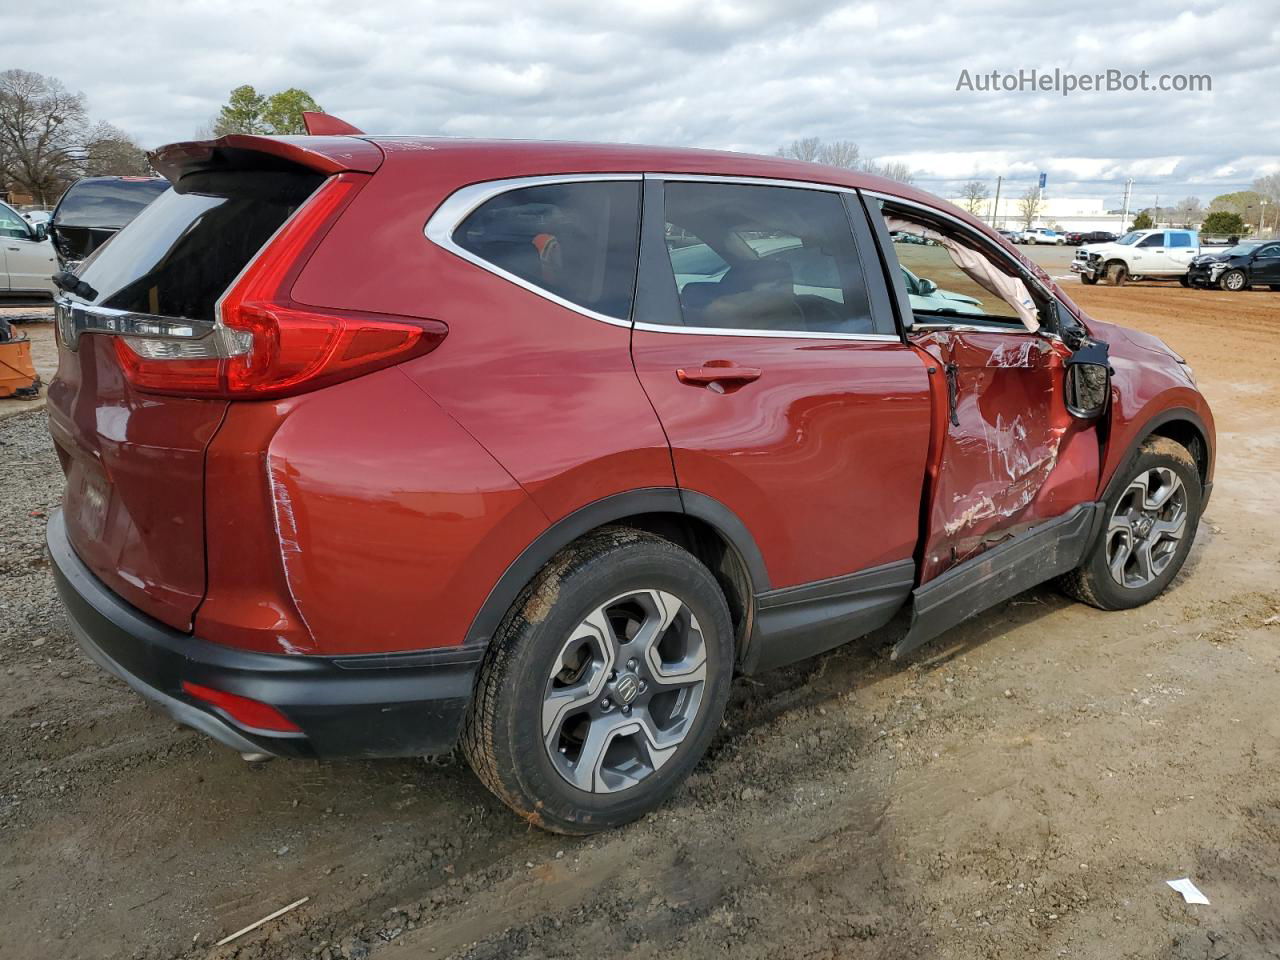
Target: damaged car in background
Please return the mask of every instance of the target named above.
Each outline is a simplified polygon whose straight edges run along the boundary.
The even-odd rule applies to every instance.
[[[334,118],[309,114],[310,138],[238,135],[161,147],[152,160],[172,186],[70,277],[56,303],[60,368],[49,392],[49,425],[68,482],[62,508],[47,524],[55,577],[75,633],[91,658],[180,721],[243,753],[309,758],[437,755],[459,744],[481,780],[525,820],[550,830],[582,835],[638,819],[673,793],[703,756],[721,724],[732,679],[818,655],[905,615],[898,658],[979,612],[1045,580],[1100,610],[1125,610],[1153,600],[1182,569],[1213,483],[1214,420],[1188,366],[1158,338],[1088,318],[1044,272],[978,220],[912,186],[781,158],[665,148],[368,136]]]

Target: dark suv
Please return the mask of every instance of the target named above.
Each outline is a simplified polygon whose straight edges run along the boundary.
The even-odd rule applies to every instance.
[[[720,727],[732,678],[817,655],[910,613],[893,655],[901,656],[983,609],[1047,579],[1102,610],[1133,608],[1164,591],[1185,561],[1213,481],[1214,422],[1186,364],[1157,338],[1088,318],[1043,271],[976,219],[922,191],[877,177],[790,160],[674,148],[353,136],[241,137],[163,147],[154,162],[173,185],[81,269],[56,304],[60,367],[49,392],[49,425],[68,481],[63,508],[47,525],[55,575],[73,627],[91,657],[180,720],[241,752],[301,757],[423,755],[461,746],[483,782],[531,824],[581,834],[638,818],[670,794],[696,765]],[[908,292],[907,270],[937,295]],[[895,245],[890,233],[931,241]]]
[[[88,177],[76,181],[62,196],[52,215],[49,230],[59,262],[65,267],[73,267],[131,221],[152,201],[169,187],[168,180],[156,177]]]

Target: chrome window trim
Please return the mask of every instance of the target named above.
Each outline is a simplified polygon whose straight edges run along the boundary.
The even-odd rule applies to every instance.
[[[506,192],[536,186],[586,182],[641,182],[643,178],[639,173],[591,173],[535,176],[480,182],[459,188],[445,199],[428,220],[423,232],[429,241],[457,256],[487,271],[573,312],[610,325],[628,328],[632,326],[630,318],[617,318],[594,311],[559,296],[486,260],[461,246],[453,238],[453,233],[467,217],[487,201]]]
[[[487,261],[462,247],[453,240],[452,234],[470,214],[487,201],[506,192],[533,186],[583,182],[631,182],[650,180],[709,182],[816,189],[834,193],[857,193],[851,188],[813,182],[719,175],[664,173],[585,173],[531,176],[480,182],[459,188],[445,199],[429,218],[424,228],[424,234],[429,241],[455,255],[487,271],[573,312],[610,325],[652,332],[680,334],[903,343],[898,334],[851,334],[831,332],[745,329],[741,328],[700,328],[677,325],[639,323],[598,313],[556,295]]]
[[[637,322],[633,328],[648,332],[747,337],[785,338],[795,340],[829,340],[903,343],[902,338],[896,334],[882,334],[844,333],[820,331],[764,330],[740,328],[694,327]]]

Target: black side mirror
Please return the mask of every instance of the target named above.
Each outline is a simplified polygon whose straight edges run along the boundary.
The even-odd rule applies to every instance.
[[[1071,415],[1080,419],[1095,419],[1104,414],[1110,395],[1111,368],[1109,364],[1109,346],[1105,343],[1089,340],[1074,351],[1066,360],[1065,406]]]
[[[34,226],[35,239],[38,241],[44,241],[48,236],[48,226],[47,222],[41,222]]]

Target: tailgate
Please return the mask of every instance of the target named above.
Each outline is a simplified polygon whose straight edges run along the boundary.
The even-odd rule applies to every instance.
[[[111,589],[134,606],[174,628],[187,630],[206,587],[203,525],[204,451],[223,417],[227,401],[145,396],[128,387],[108,337],[84,336],[74,354],[61,343],[59,372],[49,391],[49,426],[67,479],[64,512],[69,538],[79,557]]]
[[[177,152],[186,164],[163,162],[176,185],[161,195],[77,269],[77,280],[57,300],[59,368],[48,394],[50,427],[68,481],[63,506],[70,543],[81,559],[105,585],[141,611],[176,629],[189,630],[206,588],[205,533],[205,451],[224,418],[229,401],[188,389],[182,378],[184,341],[153,337],[170,329],[216,329],[218,301],[261,249],[325,178],[325,172],[279,156],[223,147],[222,142],[181,146]],[[144,349],[171,360],[175,379],[160,390],[154,382],[138,380],[128,360]],[[289,144],[267,143],[268,149],[301,151]]]

